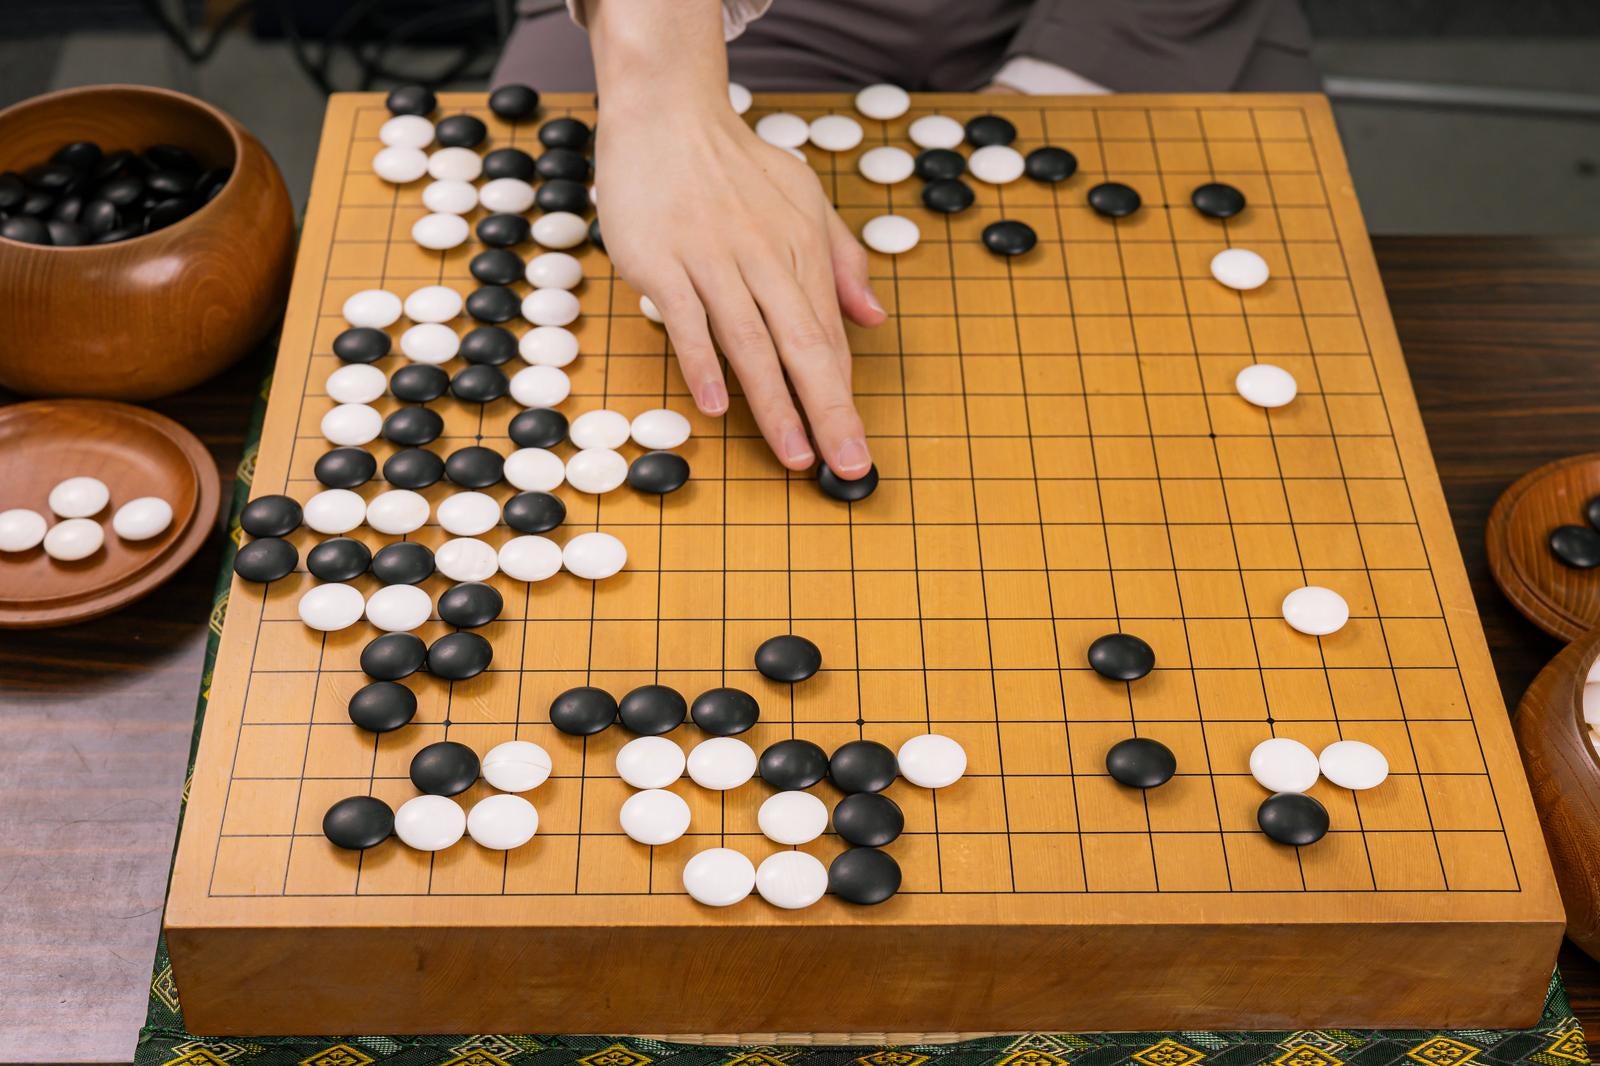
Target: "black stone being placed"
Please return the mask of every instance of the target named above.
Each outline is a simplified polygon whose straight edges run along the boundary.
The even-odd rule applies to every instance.
[[[1600,533],[1590,526],[1564,525],[1553,530],[1549,535],[1548,542],[1552,552],[1560,562],[1569,567],[1580,569],[1593,568],[1600,564]]]
[[[1240,213],[1246,207],[1246,200],[1242,192],[1233,186],[1223,183],[1213,182],[1200,185],[1194,189],[1191,195],[1191,203],[1201,213],[1209,217],[1220,219],[1230,218]]]
[[[530,182],[535,176],[535,162],[533,157],[524,150],[512,147],[494,149],[483,157],[482,177],[487,180],[511,178]]]
[[[588,229],[588,239],[599,251],[604,252],[605,248],[601,227],[600,219],[597,217],[590,222]]]
[[[802,790],[818,783],[827,775],[829,763],[827,753],[813,742],[801,739],[787,739],[773,743],[762,752],[758,764],[758,772],[763,780],[778,790]]]
[[[439,398],[449,387],[449,374],[439,366],[431,364],[410,363],[396,369],[389,378],[389,390],[396,398],[409,403],[426,403]]]
[[[298,553],[295,547],[287,541],[277,537],[268,536],[253,540],[239,549],[234,558],[234,571],[243,579],[254,582],[265,583],[282,579],[293,571],[298,561]]]
[[[587,145],[591,136],[591,131],[588,125],[578,119],[569,117],[552,118],[543,124],[538,132],[538,138],[541,144],[547,148],[581,149]]]
[[[499,285],[486,285],[476,290],[466,298],[465,305],[468,314],[478,321],[496,324],[514,320],[520,314],[521,300],[512,289]]]
[[[313,547],[306,555],[307,569],[312,575],[322,581],[333,582],[349,582],[367,572],[373,556],[367,545],[353,538],[341,536],[324,540]]]
[[[858,846],[882,847],[896,839],[904,829],[904,815],[900,807],[888,797],[875,793],[857,793],[844,797],[835,807],[833,813],[833,826],[838,835],[848,843]]]
[[[455,397],[466,402],[483,404],[505,397],[509,390],[509,381],[505,374],[494,366],[479,364],[465,367],[450,380],[450,391]]]
[[[926,181],[956,179],[966,172],[966,160],[962,155],[950,149],[933,148],[924,150],[917,155],[914,162],[914,169],[917,176]]]
[[[303,512],[299,503],[289,496],[277,494],[258,497],[247,504],[240,513],[240,524],[245,532],[258,537],[282,537],[294,532],[302,524]]]
[[[353,850],[359,850],[379,845],[393,833],[394,814],[391,808],[381,800],[371,796],[352,796],[334,803],[326,812],[322,822],[322,830],[326,838],[337,847]]]
[[[845,502],[855,502],[866,498],[874,492],[879,482],[879,475],[875,465],[871,466],[867,472],[859,478],[848,480],[839,477],[824,463],[818,466],[818,484],[822,491],[831,498]]]
[[[358,727],[374,733],[392,732],[408,724],[414,717],[418,704],[415,694],[407,687],[393,680],[376,680],[359,689],[352,697],[347,708],[350,720]]]
[[[396,451],[384,464],[383,471],[385,480],[396,487],[415,490],[425,488],[438,482],[444,476],[444,460],[433,451],[417,446]]]
[[[375,578],[383,585],[418,584],[433,574],[435,567],[434,556],[430,549],[420,543],[408,541],[397,541],[380,548],[372,557],[369,567]]]
[[[362,448],[346,446],[332,449],[320,456],[314,465],[314,476],[323,485],[332,488],[352,489],[369,481],[376,474],[377,464],[374,456]]]
[[[440,146],[451,147],[477,148],[487,137],[487,127],[483,121],[471,115],[453,115],[440,120],[435,127],[435,137]]]
[[[881,743],[868,740],[848,741],[836,749],[829,761],[829,776],[841,791],[847,793],[880,792],[893,782],[898,773],[897,762],[893,751]]]
[[[524,278],[525,264],[519,255],[504,248],[492,248],[476,254],[469,263],[469,271],[475,279],[487,285],[508,286]]]
[[[537,534],[547,532],[560,526],[566,517],[566,506],[560,498],[552,494],[539,491],[525,491],[512,496],[503,506],[502,515],[507,526],[521,533]]]
[[[1141,199],[1137,191],[1124,184],[1115,182],[1106,182],[1097,185],[1090,189],[1087,195],[1087,201],[1092,208],[1101,215],[1112,218],[1121,218],[1133,214],[1141,205]]]
[[[426,660],[427,648],[425,642],[412,633],[386,633],[375,638],[364,647],[360,656],[360,667],[366,675],[380,681],[397,681],[414,673],[422,668]]]
[[[418,751],[410,763],[409,776],[414,786],[422,793],[443,796],[453,796],[464,792],[476,782],[480,772],[480,763],[475,751],[463,744],[447,740],[429,744]]]
[[[459,354],[467,363],[490,366],[499,366],[507,362],[517,354],[518,344],[516,336],[503,327],[494,325],[481,325],[468,332],[461,340]]]
[[[581,215],[587,212],[590,205],[588,190],[582,182],[562,179],[553,179],[545,182],[539,187],[535,195],[535,204],[544,212],[561,211]]]
[[[558,411],[546,408],[533,408],[521,412],[512,418],[508,425],[508,437],[520,447],[552,448],[566,440],[569,426],[568,419]]]
[[[426,407],[409,406],[397,409],[385,419],[382,428],[382,435],[386,440],[400,445],[417,446],[429,443],[438,438],[444,428],[441,414]]]
[[[958,213],[971,206],[975,201],[975,193],[966,183],[958,179],[936,179],[925,184],[921,193],[922,203],[929,209],[937,212],[949,214]]]
[[[1001,116],[993,114],[986,114],[969,119],[965,125],[965,136],[967,143],[975,147],[982,147],[990,145],[1011,145],[1017,137],[1017,130],[1013,123]]]
[[[899,890],[902,875],[898,863],[885,852],[869,847],[855,847],[837,856],[829,866],[829,888],[836,895],[847,902],[860,905],[878,904],[892,897]]]
[[[1176,760],[1172,751],[1161,743],[1150,738],[1136,737],[1118,742],[1109,749],[1106,756],[1107,771],[1114,780],[1127,787],[1145,789],[1157,787],[1169,781],[1176,771]]]
[[[1139,637],[1123,633],[1115,633],[1102,636],[1091,643],[1087,653],[1089,665],[1102,676],[1117,681],[1133,681],[1142,678],[1151,672],[1155,664],[1155,654],[1150,645]]]
[[[503,473],[504,457],[492,449],[474,444],[457,450],[444,461],[444,473],[452,483],[468,488],[479,489],[491,486],[499,482]]]
[[[617,719],[619,708],[617,701],[608,691],[594,687],[577,687],[561,693],[552,701],[549,711],[550,722],[561,732],[575,736],[588,736],[602,732]]]
[[[386,99],[387,109],[394,115],[429,115],[437,108],[437,100],[435,94],[424,86],[416,85],[407,85],[391,90]]]
[[[371,363],[389,354],[392,346],[391,338],[382,330],[369,327],[355,327],[344,330],[336,337],[332,345],[334,353],[341,360],[348,363]]]
[[[477,628],[496,620],[503,610],[503,599],[499,591],[489,585],[478,582],[466,582],[451,587],[440,595],[437,602],[437,611],[442,621],[462,629]]]
[[[1295,846],[1305,846],[1320,840],[1329,830],[1329,814],[1321,803],[1310,796],[1294,793],[1279,793],[1265,799],[1258,808],[1257,821],[1263,833],[1275,842]]]
[[[479,221],[476,228],[477,237],[482,243],[495,247],[508,248],[527,241],[530,234],[530,222],[519,214],[503,213],[489,214]]]
[[[534,89],[524,84],[507,84],[496,89],[488,96],[488,106],[492,113],[510,122],[517,122],[525,120],[533,116],[539,108],[540,98],[539,93]]]
[[[693,701],[690,713],[695,725],[707,733],[722,736],[738,735],[751,729],[759,719],[759,704],[753,696],[742,690],[730,686],[705,691]]]
[[[1027,176],[1037,181],[1053,183],[1062,181],[1071,177],[1077,170],[1078,162],[1074,154],[1068,150],[1052,146],[1044,146],[1031,151],[1025,158],[1024,172]]]
[[[581,152],[571,149],[558,147],[549,149],[539,156],[536,162],[536,174],[544,180],[566,180],[578,182],[586,181],[590,173],[590,162]]]
[[[769,638],[758,647],[754,657],[755,666],[764,677],[779,682],[794,683],[810,678],[820,669],[822,658],[820,650],[812,641],[794,634],[786,634]]]
[[[492,660],[492,647],[483,636],[471,632],[457,632],[442,636],[429,647],[427,665],[430,672],[443,679],[450,681],[465,680],[477,676],[487,669]]]
[[[684,722],[688,710],[685,698],[674,689],[661,685],[644,685],[629,691],[618,703],[619,714],[622,725],[632,732],[642,735],[659,735],[667,733]]]
[[[687,460],[672,452],[656,451],[646,453],[635,459],[629,468],[626,479],[629,485],[639,491],[661,494],[670,493],[682,487],[689,480],[690,468]]]
[[[1025,223],[1013,220],[1001,220],[986,226],[982,232],[981,239],[986,248],[997,255],[1014,256],[1022,255],[1032,250],[1037,244],[1037,236],[1033,228]]]

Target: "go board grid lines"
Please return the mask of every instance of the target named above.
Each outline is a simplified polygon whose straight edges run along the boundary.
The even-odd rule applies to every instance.
[[[256,651],[273,646],[252,677],[291,687],[310,673],[310,709],[302,721],[258,717],[247,694],[232,780],[244,790],[292,779],[239,772],[246,736],[256,729],[305,729],[288,832],[236,833],[225,808],[210,895],[230,896],[216,881],[224,840],[246,849],[284,840],[282,878],[273,894],[676,894],[682,855],[656,869],[656,853],[622,839],[613,817],[623,793],[608,769],[615,744],[596,738],[581,742],[579,774],[557,772],[551,784],[576,781],[576,803],[536,799],[547,822],[536,841],[571,842],[571,886],[521,891],[532,882],[517,855],[492,857],[499,871],[450,869],[481,848],[429,856],[426,883],[395,878],[393,857],[368,871],[359,857],[345,892],[316,891],[344,881],[342,858],[330,867],[313,818],[352,781],[395,800],[409,794],[402,756],[423,742],[449,736],[547,739],[539,715],[558,686],[597,680],[620,692],[625,686],[683,678],[690,696],[713,681],[760,688],[754,671],[729,669],[780,621],[821,639],[827,665],[812,685],[758,692],[765,710],[758,748],[779,733],[830,738],[826,747],[856,736],[887,738],[910,722],[958,735],[975,755],[969,796],[894,795],[908,810],[908,833],[896,850],[907,870],[906,894],[1448,890],[1461,857],[1447,848],[1507,847],[1496,795],[1479,750],[1475,764],[1445,757],[1466,738],[1479,743],[1352,293],[1343,251],[1301,112],[1289,108],[1250,117],[1249,136],[1197,137],[1205,165],[1169,172],[1162,126],[1243,134],[1239,111],[1208,119],[1193,108],[1062,111],[1004,107],[1018,118],[1024,140],[1065,143],[1085,161],[1068,190],[982,187],[1042,233],[1032,267],[972,256],[978,227],[998,214],[976,206],[959,220],[922,213],[923,245],[909,256],[873,262],[895,320],[877,334],[852,334],[863,349],[864,404],[884,482],[868,505],[820,504],[809,477],[784,474],[761,457],[764,446],[747,416],[715,423],[692,415],[696,435],[686,448],[697,479],[676,499],[642,502],[627,495],[570,502],[569,525],[615,528],[629,545],[631,566],[617,585],[552,592],[525,588],[520,619],[508,610],[492,637],[497,663],[481,678],[424,695],[416,726],[370,743],[364,774],[351,777],[331,736],[350,733],[341,706],[361,675],[354,668],[355,643],[339,634],[315,637],[315,664],[293,618],[302,572],[267,591]],[[381,109],[362,108],[348,156],[317,335],[303,397],[287,490],[307,496],[321,436],[314,431],[326,400],[314,381],[334,365],[328,347],[347,293],[375,284],[402,292],[423,283],[465,283],[464,254],[419,253],[410,243],[411,191],[377,187],[365,171]],[[1349,726],[1380,742],[1396,764],[1393,793],[1361,799],[1326,796],[1336,830],[1316,849],[1294,855],[1294,878],[1265,881],[1253,826],[1224,815],[1224,790],[1231,800],[1254,788],[1239,756],[1264,719],[1271,734],[1311,729],[1308,738],[1345,736]],[[686,401],[660,332],[630,306],[632,295],[596,255],[587,253],[582,320],[585,353],[571,369],[580,411],[588,402],[631,408]],[[1268,628],[1282,626],[1272,595],[1321,575],[1366,587],[1351,598],[1367,646],[1333,661],[1319,641],[1314,662],[1264,641]],[[1137,811],[1109,791],[1095,760],[1129,726],[1179,749],[1182,804],[1137,796]],[[1131,688],[1100,683],[1080,663],[1088,638],[1125,622],[1153,638],[1163,664],[1148,684]],[[1309,413],[1240,418],[1227,384],[1242,341],[1247,355],[1289,365]],[[1277,282],[1262,309],[1232,295],[1224,305],[1200,257],[1238,240],[1267,255]],[[914,211],[915,182],[867,188],[853,175],[855,153],[813,156],[852,226],[884,208]],[[1097,162],[1138,156],[1150,169],[1116,167],[1147,195],[1133,223],[1101,224],[1064,196],[1080,199]],[[1187,188],[1213,176],[1245,186],[1252,205],[1248,224],[1228,223],[1204,237],[1185,213]],[[751,798],[718,794],[713,804],[687,790],[698,823],[708,816],[721,832],[690,835],[731,841],[759,858]],[[506,400],[474,415],[446,400],[445,452],[468,442],[503,443]],[[585,884],[584,848],[633,877],[629,850],[650,853],[642,890]],[[1028,887],[1044,848],[1076,848],[1078,887]],[[675,617],[669,595],[716,580],[721,617]],[[753,592],[777,593],[774,583],[749,574],[783,576],[783,614],[763,622],[731,610]],[[963,590],[967,613],[941,617],[930,598],[942,574],[976,575]],[[1471,829],[1436,822],[1428,791],[1477,801]],[[1041,725],[1060,725],[1063,761],[1041,773],[1026,754]],[[1071,794],[1069,822],[1034,821],[1041,788],[1064,781]],[[916,622],[915,655],[883,664],[862,632],[900,637]],[[566,634],[581,634],[587,651],[582,664],[527,667]],[[1237,593],[1219,615],[1189,614],[1191,602],[1221,587],[1213,576],[1237,575]],[[1345,857],[1355,841],[1367,884],[1331,882],[1321,855]],[[1010,885],[962,888],[959,876],[1002,853]],[[963,636],[982,630],[985,664],[934,665]],[[717,664],[663,670],[716,625]],[[964,463],[939,453],[938,419],[958,412]],[[1089,871],[1138,862],[1150,880],[1096,885]],[[849,615],[812,617],[797,606],[799,586],[814,582],[808,605],[848,600]],[[1011,606],[1026,575],[1042,588],[1046,617]],[[975,700],[972,718],[945,717],[985,674],[991,713]],[[1090,579],[1058,575],[1104,575],[1103,596],[1082,616],[1061,613],[1091,587]],[[1058,714],[1020,716],[999,695],[1029,705],[1053,687]],[[1065,525],[1098,532],[1101,554],[1077,560],[1084,542],[1053,532]],[[519,675],[511,707],[486,695],[514,662]],[[908,596],[916,614],[872,612],[887,590]],[[1317,492],[1342,485],[1344,508],[1331,516],[1314,509]],[[1197,540],[1226,530],[1230,559],[1206,558]],[[1081,442],[1080,452],[1041,473],[1051,442]],[[1003,666],[1012,639],[1049,649],[1015,666]],[[1210,157],[1262,159],[1260,183]],[[1516,891],[1520,883],[1508,850],[1500,882],[1470,890]],[[1384,691],[1382,717],[1362,718],[1349,704]],[[1193,819],[1196,779],[1208,781],[1210,816]],[[1049,362],[1076,363],[1077,378],[1050,386]],[[1220,878],[1184,871],[1198,857],[1220,858]],[[1431,849],[1435,862],[1425,879],[1413,865],[1415,845]],[[1396,661],[1395,643],[1428,646],[1429,657]],[[1251,663],[1217,653],[1248,635]],[[1005,564],[1030,531],[1040,539],[1012,570]],[[615,642],[640,661],[600,660],[596,653]],[[937,495],[966,483],[960,507],[942,509]],[[921,688],[920,708],[877,698]],[[720,569],[684,564],[695,551],[721,556]],[[1005,314],[985,313],[971,303],[1004,295]],[[942,284],[949,298],[913,315],[899,309],[929,302]],[[919,494],[912,470],[934,469],[928,495]],[[936,628],[956,634],[930,655],[928,637]],[[1307,312],[1307,297],[1333,300],[1330,313]],[[1210,521],[1177,521],[1173,512],[1196,507]],[[1143,308],[1183,305],[1184,315],[1151,316]],[[1435,706],[1412,706],[1422,692],[1448,693]],[[1327,717],[1294,718],[1297,699]],[[1397,566],[1372,570],[1375,555],[1394,554]],[[1305,163],[1304,169],[1271,170],[1267,160]],[[1290,234],[1326,233],[1329,239],[1291,242]],[[1440,726],[1420,747],[1413,729]],[[1204,424],[1208,434],[1157,432]],[[714,499],[721,513],[690,521]],[[756,530],[735,556],[734,534]],[[424,543],[442,539],[436,526],[420,531]],[[935,364],[933,377],[917,382],[918,366]],[[1379,838],[1394,837],[1376,859],[1371,848]],[[1198,839],[1215,840],[1214,849],[1194,851]],[[1243,696],[1246,675],[1254,675],[1251,696]]]

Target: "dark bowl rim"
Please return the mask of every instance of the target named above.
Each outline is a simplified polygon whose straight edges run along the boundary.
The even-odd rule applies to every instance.
[[[140,94],[166,98],[204,113],[218,123],[229,137],[234,153],[234,170],[217,194],[190,214],[168,226],[118,242],[69,246],[47,245],[18,241],[0,235],[0,248],[17,248],[39,253],[81,254],[128,248],[157,235],[171,235],[204,213],[229,192],[245,149],[241,126],[227,113],[205,101],[191,95],[162,87],[123,83],[108,83],[69,88],[29,97],[0,110],[0,135],[4,135],[4,123],[15,114],[44,102],[79,96],[103,94]]]

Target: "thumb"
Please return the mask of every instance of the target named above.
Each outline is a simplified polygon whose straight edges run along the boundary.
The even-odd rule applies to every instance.
[[[865,251],[835,211],[828,210],[828,226],[833,270],[840,309],[850,320],[861,326],[876,326],[885,321],[887,315],[874,293],[868,279],[868,259]]]

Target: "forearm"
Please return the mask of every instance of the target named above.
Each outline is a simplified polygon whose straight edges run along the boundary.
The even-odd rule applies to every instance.
[[[727,62],[720,0],[583,0],[593,54],[602,115],[643,113],[661,116],[663,108],[725,107],[727,98]]]

